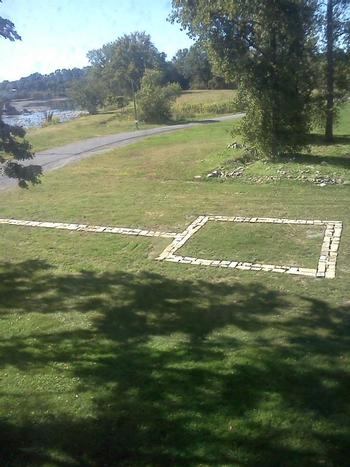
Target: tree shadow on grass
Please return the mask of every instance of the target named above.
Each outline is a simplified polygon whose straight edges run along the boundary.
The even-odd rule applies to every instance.
[[[317,134],[311,134],[309,137],[309,144],[316,147],[337,147],[338,151],[337,154],[328,155],[326,154],[316,154],[298,153],[293,156],[289,155],[283,156],[278,160],[274,161],[275,163],[279,163],[283,160],[289,161],[291,160],[295,163],[315,165],[327,164],[346,168],[350,168],[350,152],[348,148],[350,145],[350,135],[337,135],[333,143],[326,143],[321,135]],[[346,152],[342,146],[347,147]]]
[[[299,297],[307,311],[293,313],[287,297],[256,282],[247,285],[171,279],[147,272],[131,274],[120,271],[100,273],[86,271],[73,275],[63,275],[55,272],[50,264],[40,261],[27,261],[17,265],[2,264],[0,268],[1,314],[3,325],[8,326],[13,316],[27,317],[39,324],[41,318],[52,321],[52,327],[15,333],[9,338],[0,340],[0,369],[10,368],[30,376],[36,371],[39,377],[57,367],[57,377],[61,377],[63,364],[65,379],[74,381],[72,389],[57,391],[54,386],[55,372],[52,377],[53,389],[34,394],[22,386],[8,394],[1,394],[13,404],[22,407],[20,415],[4,417],[0,427],[1,433],[0,462],[1,466],[22,467],[179,466],[183,467],[206,466],[347,466],[350,453],[348,441],[350,432],[348,405],[349,400],[350,374],[340,363],[350,344],[349,330],[345,325],[349,311],[348,307],[334,308],[324,301],[308,297]],[[65,397],[75,404],[76,411],[68,412],[63,405]],[[57,412],[52,399],[62,395],[62,410]],[[66,327],[56,323],[68,322]]]
[[[350,168],[350,153],[341,154],[332,156],[331,155],[315,154],[306,154],[302,153],[292,157],[293,163],[302,164],[313,165],[315,166],[327,164],[346,168]],[[286,158],[282,158],[282,160],[285,159],[288,161],[292,158],[288,157]],[[281,162],[281,160],[276,160],[275,163],[277,164]]]
[[[334,141],[332,142],[326,142],[325,139],[324,135],[323,135],[315,133],[309,135],[309,143],[318,146],[324,146],[345,145],[350,145],[350,136],[349,134],[345,135],[335,135],[334,137]]]

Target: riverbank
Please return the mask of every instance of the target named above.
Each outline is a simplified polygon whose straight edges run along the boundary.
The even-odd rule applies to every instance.
[[[53,113],[54,117],[60,121],[58,122],[65,122],[76,118],[87,113],[87,111],[78,110],[74,100],[64,97],[63,98],[59,98],[43,100],[35,100],[27,99],[11,101],[11,112],[6,113],[4,112],[2,117],[4,122],[9,124],[22,126],[26,128],[41,127],[44,122],[45,124],[47,112]]]

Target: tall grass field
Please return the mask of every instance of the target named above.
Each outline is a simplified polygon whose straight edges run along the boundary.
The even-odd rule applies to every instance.
[[[207,123],[143,139],[139,142],[95,156],[44,175],[42,184],[25,191],[16,188],[1,192],[1,218],[85,224],[181,233],[200,215],[210,215],[335,220],[344,222],[335,279],[327,279],[162,262],[155,260],[172,239],[6,225],[1,225],[0,304],[1,432],[0,465],[6,467],[312,467],[348,467],[350,456],[350,298],[349,294],[350,246],[350,135],[350,105],[344,109],[334,145],[324,144],[320,135],[314,134],[311,151],[289,160],[244,162],[242,151],[227,147],[234,122]],[[181,254],[204,258],[226,259],[317,267],[324,231],[315,227],[270,224],[253,226],[218,222],[206,225],[184,245]],[[239,177],[207,177],[215,168],[225,173],[239,167],[244,169]],[[80,119],[60,127],[77,137],[87,130],[77,128]],[[39,133],[32,141],[37,148],[44,144]],[[96,116],[86,126],[102,128]]]

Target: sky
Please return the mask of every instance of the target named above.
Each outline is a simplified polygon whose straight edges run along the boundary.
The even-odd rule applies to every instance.
[[[0,38],[0,83],[4,80],[13,81],[34,73],[48,74],[58,69],[81,68],[88,65],[86,55],[88,51],[101,48],[106,43],[113,42],[125,34],[143,31],[150,35],[153,43],[160,52],[165,52],[169,61],[179,49],[188,48],[194,43],[177,23],[173,25],[166,20],[171,11],[171,0],[3,0],[0,4],[0,17],[7,18],[15,24],[15,29],[23,40],[14,42]]]

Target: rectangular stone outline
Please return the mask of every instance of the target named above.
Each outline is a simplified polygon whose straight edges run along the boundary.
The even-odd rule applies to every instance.
[[[298,219],[276,218],[242,217],[240,216],[199,216],[194,222],[190,224],[184,232],[177,234],[171,244],[158,256],[157,260],[215,267],[231,268],[245,270],[283,273],[322,278],[335,278],[335,271],[341,235],[343,226],[341,221],[311,220]],[[325,232],[318,264],[316,269],[306,268],[302,268],[294,266],[281,266],[234,261],[222,260],[212,260],[197,258],[180,256],[175,254],[177,250],[183,246],[198,230],[206,225],[210,221],[238,222],[255,223],[270,223],[325,226]]]
[[[101,233],[125,234],[130,235],[152,237],[175,238],[164,250],[156,260],[167,261],[198,265],[203,265],[215,267],[233,268],[245,270],[273,272],[303,275],[321,278],[334,278],[341,235],[343,226],[341,221],[310,220],[279,218],[273,218],[213,216],[199,216],[194,222],[189,225],[185,231],[181,233],[153,231],[138,229],[98,226],[94,225],[21,220],[0,218],[0,224],[60,229]],[[209,221],[215,221],[261,223],[281,223],[305,225],[322,225],[326,227],[317,269],[300,268],[293,266],[281,266],[222,260],[212,260],[180,256],[173,254],[181,247],[201,228]]]

